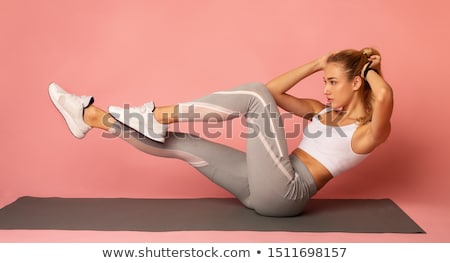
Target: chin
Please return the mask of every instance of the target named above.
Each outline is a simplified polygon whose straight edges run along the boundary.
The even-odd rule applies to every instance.
[[[331,105],[332,109],[341,110],[343,109],[341,108],[345,107],[341,104],[333,103]]]
[[[342,107],[342,105],[340,105],[337,103],[333,101],[332,102],[328,102],[326,103],[327,107],[330,107],[334,109],[338,108],[337,109]]]

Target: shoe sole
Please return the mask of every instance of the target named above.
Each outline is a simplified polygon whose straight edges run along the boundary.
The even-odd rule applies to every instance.
[[[152,140],[160,143],[164,143],[166,138],[162,137],[156,137],[151,135],[148,131],[144,129],[142,132],[140,129],[140,125],[139,121],[133,118],[127,122],[126,123],[123,117],[125,115],[121,112],[120,114],[118,111],[123,111],[123,109],[118,107],[112,106],[108,107],[108,111],[114,119],[115,119],[121,123],[132,129],[137,132]]]
[[[84,134],[78,129],[73,127],[77,127],[77,125],[74,120],[65,110],[58,102],[58,99],[56,94],[54,93],[57,93],[58,89],[62,89],[56,84],[53,83],[49,85],[49,95],[53,104],[64,118],[67,124],[69,129],[74,136],[79,139],[84,138]]]

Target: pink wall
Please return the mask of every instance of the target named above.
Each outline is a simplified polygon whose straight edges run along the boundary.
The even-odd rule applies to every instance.
[[[447,82],[450,41],[448,31],[450,21],[444,1],[374,1],[349,0],[345,1],[320,0],[316,1],[218,1],[60,1],[42,0],[38,1],[1,1],[0,6],[0,48],[2,133],[1,144],[0,207],[23,195],[46,197],[133,197],[137,198],[172,197],[229,196],[226,192],[213,185],[189,166],[179,161],[161,159],[140,153],[118,139],[104,139],[100,131],[91,132],[82,142],[73,138],[48,98],[47,86],[52,80],[77,93],[94,95],[99,106],[106,107],[111,104],[139,104],[153,99],[160,105],[192,99],[209,92],[227,88],[248,81],[267,81],[274,76],[330,50],[374,46],[382,52],[385,77],[395,89],[395,107],[392,138],[361,166],[330,183],[317,197],[391,198],[405,204],[441,205],[448,208],[450,177],[448,165],[449,135],[445,105],[450,94]],[[321,76],[317,74],[295,90],[295,94],[323,98]],[[219,140],[239,148],[245,147],[241,138]],[[297,138],[288,140],[292,150],[300,142]]]

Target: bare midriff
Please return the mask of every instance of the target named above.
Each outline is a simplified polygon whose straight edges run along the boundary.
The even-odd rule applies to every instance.
[[[314,180],[318,190],[322,188],[325,184],[333,178],[333,177],[330,173],[322,164],[300,148],[296,148],[293,153],[299,158],[308,169],[312,176]]]

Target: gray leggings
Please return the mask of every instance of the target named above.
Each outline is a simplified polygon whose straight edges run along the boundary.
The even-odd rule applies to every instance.
[[[164,143],[158,143],[144,137],[137,132],[118,123],[114,124],[113,128],[120,131],[120,137],[141,151],[156,156],[181,159],[187,162],[212,181],[230,192],[246,206],[265,216],[292,216],[300,214],[308,201],[317,191],[312,176],[302,162],[295,155],[289,155],[283,126],[280,121],[280,115],[275,102],[269,91],[262,83],[251,83],[226,91],[216,92],[191,102],[179,104],[179,121],[200,121],[213,115],[215,121],[225,121],[240,116],[244,116],[248,126],[246,144],[246,152],[241,151],[185,133],[170,132]]]

